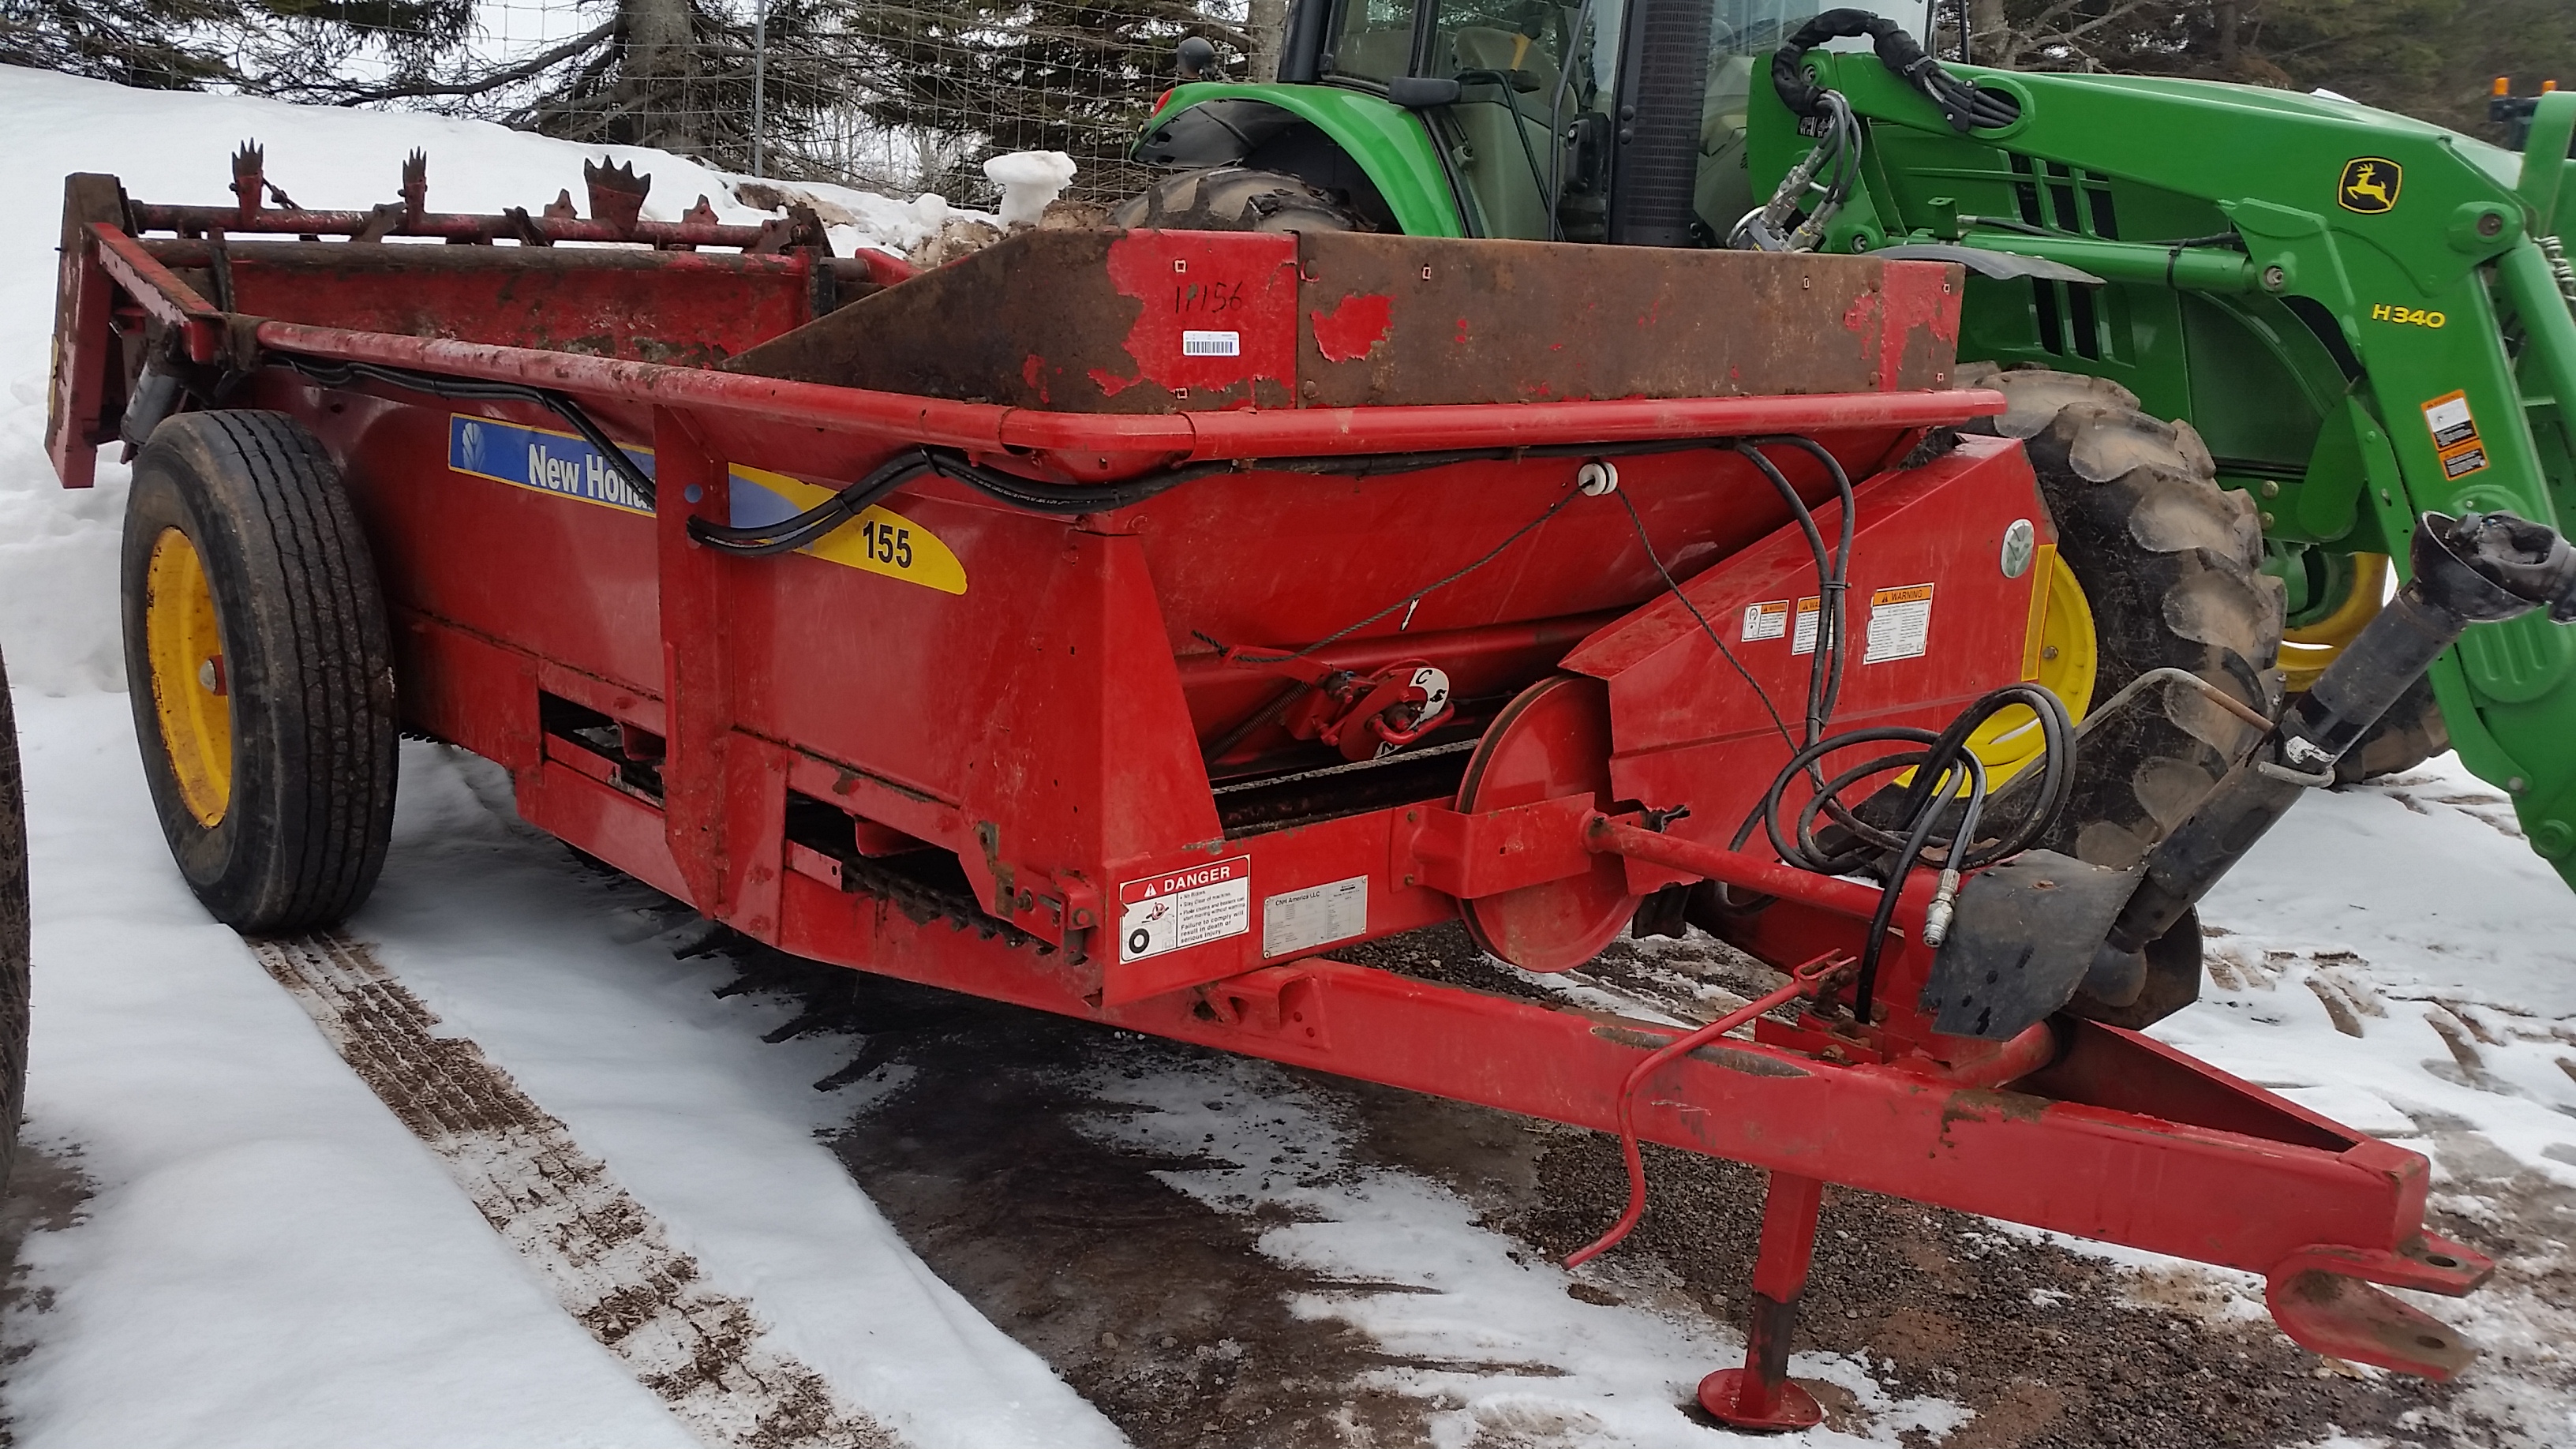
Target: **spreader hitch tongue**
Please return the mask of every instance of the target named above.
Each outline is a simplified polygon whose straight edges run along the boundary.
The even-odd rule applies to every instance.
[[[2506,513],[2447,515],[2428,513],[2420,518],[2410,546],[2413,577],[2282,717],[2277,726],[2148,857],[2140,885],[2115,919],[2087,985],[2123,978],[2144,981],[2141,952],[2174,925],[2295,803],[2304,788],[2332,783],[2336,763],[2473,623],[2499,622],[2545,607],[2555,623],[2576,622],[2576,550],[2551,527]]]

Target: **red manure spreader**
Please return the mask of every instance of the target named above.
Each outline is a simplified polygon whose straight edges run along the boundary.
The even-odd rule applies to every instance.
[[[1818,1411],[1784,1372],[1825,1182],[2261,1273],[2280,1326],[2319,1353],[2439,1377],[2471,1356],[2454,1332],[2374,1285],[2463,1295],[2492,1265],[2423,1229],[2427,1164],[2140,1035],[2197,992],[2200,897],[2471,621],[2576,608],[2576,555],[2547,528],[2505,515],[2425,516],[2400,595],[2292,707],[2235,674],[2096,654],[2090,612],[2122,607],[2118,579],[2208,574],[2254,542],[2252,518],[2214,493],[2128,531],[2136,559],[2084,578],[2060,521],[2195,441],[2184,428],[2072,454],[1995,428],[2001,393],[1952,384],[1961,274],[1947,262],[1317,233],[1028,229],[937,269],[834,255],[810,211],[757,227],[640,220],[645,178],[595,170],[588,212],[433,213],[417,156],[397,201],[359,213],[278,209],[245,149],[229,206],[146,205],[104,175],[68,179],[49,446],[65,486],[87,486],[101,445],[134,459],[123,563],[127,650],[144,765],[179,868],[214,915],[250,934],[313,930],[356,908],[385,860],[400,731],[451,742],[507,769],[524,819],[749,936],[807,958],[1624,1135],[1634,1196],[1610,1244],[1645,1205],[1640,1140],[1745,1161],[1770,1174],[1746,1363],[1701,1384],[1707,1410],[1735,1425],[1792,1427]],[[1704,930],[1777,971],[1778,988],[1689,1031],[1337,960],[1360,942],[1455,920],[1502,962],[1542,974],[1580,966],[1620,935]],[[2105,865],[2076,849],[2105,778],[2164,802],[2144,858]],[[2155,604],[2184,631],[2195,591]]]

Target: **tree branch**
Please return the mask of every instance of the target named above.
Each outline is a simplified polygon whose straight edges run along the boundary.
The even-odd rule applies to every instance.
[[[409,83],[346,94],[332,103],[342,107],[353,107],[391,99],[484,94],[530,78],[587,50],[614,33],[621,21],[613,17],[588,33],[503,70],[466,82],[453,84]]]

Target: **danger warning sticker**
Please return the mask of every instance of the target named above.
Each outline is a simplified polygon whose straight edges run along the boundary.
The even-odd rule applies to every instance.
[[[1749,604],[1744,610],[1741,638],[1744,643],[1782,638],[1787,635],[1790,604],[1786,599]]]
[[[1863,664],[1870,664],[1924,656],[1928,647],[1928,627],[1934,593],[1933,583],[1910,585],[1873,591]]]
[[[2456,479],[2486,468],[2490,464],[2464,391],[2455,391],[2423,404],[2425,421],[2447,478]]]
[[[1120,961],[1132,962],[1247,933],[1251,930],[1251,857],[1241,856],[1120,884]]]

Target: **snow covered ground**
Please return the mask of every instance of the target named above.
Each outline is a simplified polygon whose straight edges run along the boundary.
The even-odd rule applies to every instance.
[[[532,1105],[526,1121],[422,1135],[352,1072],[324,990],[281,986],[293,970],[206,921],[168,866],[136,766],[116,647],[114,561],[123,471],[104,459],[96,491],[58,491],[40,453],[59,177],[107,169],[152,199],[219,199],[234,145],[263,141],[271,177],[309,206],[364,206],[390,197],[402,153],[429,150],[433,205],[484,210],[580,192],[584,149],[470,123],[118,89],[0,67],[0,186],[33,202],[0,239],[0,625],[28,758],[38,972],[28,1142],[77,1168],[92,1192],[75,1223],[27,1238],[29,1288],[0,1336],[24,1351],[0,1389],[21,1445],[682,1445],[728,1439],[637,1376],[656,1347],[588,1329],[579,1305],[625,1269],[617,1252],[532,1251],[511,1185],[570,1160],[585,1191],[642,1221],[634,1241],[687,1270],[693,1302],[740,1305],[765,1362],[808,1375],[828,1405],[812,1442],[985,1446],[1120,1444],[1129,1438],[1064,1354],[1041,1357],[940,1278],[857,1181],[829,1134],[887,1109],[915,1069],[898,1063],[829,1095],[809,1088],[850,1056],[835,1039],[761,1042],[794,1008],[775,997],[715,997],[733,967],[683,955],[689,924],[648,891],[588,873],[511,818],[495,774],[437,746],[407,745],[395,850],[342,982],[416,1009],[419,1037],[482,1063]],[[2322,1420],[2272,1443],[2576,1444],[2567,1248],[2576,1220],[2576,898],[2522,846],[2502,799],[2446,763],[2409,780],[2308,800],[2209,904],[2213,985],[2160,1033],[2195,1053],[2434,1157],[2440,1208],[2507,1256],[2497,1286],[2469,1302],[2429,1305],[2489,1348],[2460,1392],[2364,1438]],[[1121,1040],[1056,1079],[1084,1142],[1159,1163],[1152,1180],[1243,1229],[1265,1260],[1302,1277],[1289,1316],[1348,1329],[1377,1363],[1351,1385],[1425,1405],[1418,1434],[1440,1444],[1705,1445],[1733,1442],[1675,1408],[1696,1376],[1741,1352],[1734,1329],[1650,1262],[1565,1274],[1422,1158],[1400,1161],[1347,1098],[1312,1077]],[[1866,1354],[1808,1351],[1794,1368],[1841,1391],[1841,1426],[1769,1443],[2022,1442]],[[1222,1330],[1100,1334],[1103,1355],[1164,1352],[1175,1385],[1260,1357]],[[1203,1444],[1392,1443],[1356,1420],[1298,1430],[1252,1415],[1191,1428]],[[724,179],[668,156],[622,151],[657,180],[648,214],[674,216],[703,192],[739,220]],[[841,194],[852,242],[917,243],[937,209]],[[2247,1283],[2191,1270],[2129,1278],[2142,1305],[2189,1283],[2217,1319],[2246,1316]]]

